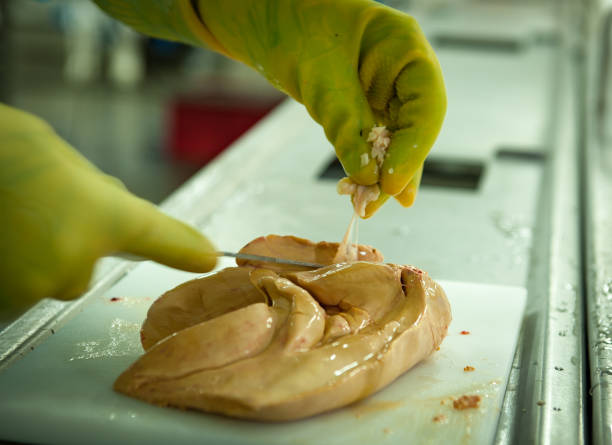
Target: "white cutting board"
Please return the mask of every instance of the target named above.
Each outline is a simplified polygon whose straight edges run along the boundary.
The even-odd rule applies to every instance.
[[[138,329],[152,301],[164,291],[194,276],[148,262],[140,265],[102,296],[97,298],[47,340],[0,374],[0,439],[47,444],[106,444],[111,443],[184,444],[202,443],[219,444],[370,444],[374,443],[447,444],[484,444],[492,442],[520,327],[525,303],[525,292],[523,288],[440,281],[451,302],[453,321],[440,350],[378,393],[354,405],[305,420],[278,424],[266,424],[230,419],[221,416],[156,407],[113,392],[112,385],[117,376],[141,354]],[[465,394],[482,396],[480,408],[461,411],[452,409],[452,399]],[[473,372],[464,372],[466,366],[475,367]],[[121,301],[111,302],[112,297],[120,297]],[[460,335],[463,330],[469,331],[470,335]]]

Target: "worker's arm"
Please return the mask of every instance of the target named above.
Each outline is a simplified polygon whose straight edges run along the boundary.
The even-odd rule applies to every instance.
[[[351,181],[363,185],[379,185],[382,192],[377,200],[367,206],[365,216],[370,216],[391,194],[406,206],[411,205],[417,192],[423,163],[440,130],[446,107],[446,98],[442,75],[437,59],[415,20],[407,15],[369,0],[192,0],[171,0],[160,2],[150,2],[142,0],[95,0],[103,9],[141,32],[160,37],[208,47],[243,62],[257,70],[274,85],[305,105],[311,116],[322,125]],[[368,139],[374,126],[384,126],[391,132],[388,153],[377,162],[372,155],[372,143]]]
[[[0,224],[0,316],[13,315],[43,297],[74,298],[84,291],[89,281],[95,261],[102,256],[122,252],[148,258],[170,266],[196,272],[208,271],[215,266],[216,258],[213,247],[198,231],[162,213],[153,205],[129,193],[120,181],[101,172],[65,142],[45,123],[35,116],[0,104]]]

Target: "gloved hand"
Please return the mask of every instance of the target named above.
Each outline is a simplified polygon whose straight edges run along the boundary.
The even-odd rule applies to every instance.
[[[212,270],[216,262],[214,248],[198,231],[158,211],[155,206],[130,194],[119,180],[103,174],[53,132],[48,125],[36,117],[0,104],[0,217],[2,221],[0,238],[0,313],[16,313],[44,296],[67,299],[76,297],[86,289],[95,262],[100,256],[123,252],[147,258],[174,267],[196,272]]]
[[[257,69],[273,83],[304,104],[313,118],[322,125],[349,177],[357,184],[368,185],[379,183],[383,194],[365,208],[365,217],[369,216],[392,194],[404,205],[411,205],[417,190],[422,165],[441,127],[446,105],[445,93],[440,67],[434,54],[414,19],[390,8],[365,0],[321,1],[286,1],[236,0],[232,1],[198,0],[199,10],[203,22],[229,54]],[[371,145],[367,140],[372,127],[385,125],[391,132],[391,143],[380,169],[372,155]]]
[[[214,0],[150,2],[139,0],[95,0],[103,9],[141,31],[162,37],[207,45],[258,70],[274,85],[305,105],[311,116],[322,125],[346,172],[354,183],[365,185],[379,184],[382,194],[366,207],[364,217],[371,216],[391,194],[406,207],[412,204],[418,188],[423,163],[440,130],[446,107],[446,98],[441,71],[436,57],[416,22],[412,17],[369,0],[330,0],[324,1],[294,0]],[[374,126],[386,126],[391,132],[391,141],[386,155],[378,166],[367,138]]]

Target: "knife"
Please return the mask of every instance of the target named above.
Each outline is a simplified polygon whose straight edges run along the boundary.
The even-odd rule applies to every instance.
[[[287,259],[272,257],[251,254],[243,253],[237,253],[221,251],[216,253],[219,256],[232,257],[245,260],[252,260],[257,261],[268,262],[278,264],[285,264],[310,268],[318,268],[325,267],[325,265],[315,263],[305,262]]]

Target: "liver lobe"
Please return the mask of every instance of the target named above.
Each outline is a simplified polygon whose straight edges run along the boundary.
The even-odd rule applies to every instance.
[[[153,403],[220,413],[236,417],[272,421],[297,419],[333,409],[363,398],[385,386],[436,350],[446,335],[451,318],[450,307],[443,290],[424,272],[414,267],[380,263],[382,255],[370,247],[367,253],[377,260],[335,264],[309,271],[275,266],[274,270],[251,263],[242,263],[241,267],[225,269],[213,275],[186,283],[166,293],[152,305],[142,329],[146,353],[118,378],[115,390]],[[335,255],[336,243],[313,243],[293,237],[272,236],[254,240],[245,247],[250,253],[288,257],[293,259],[327,264]]]

